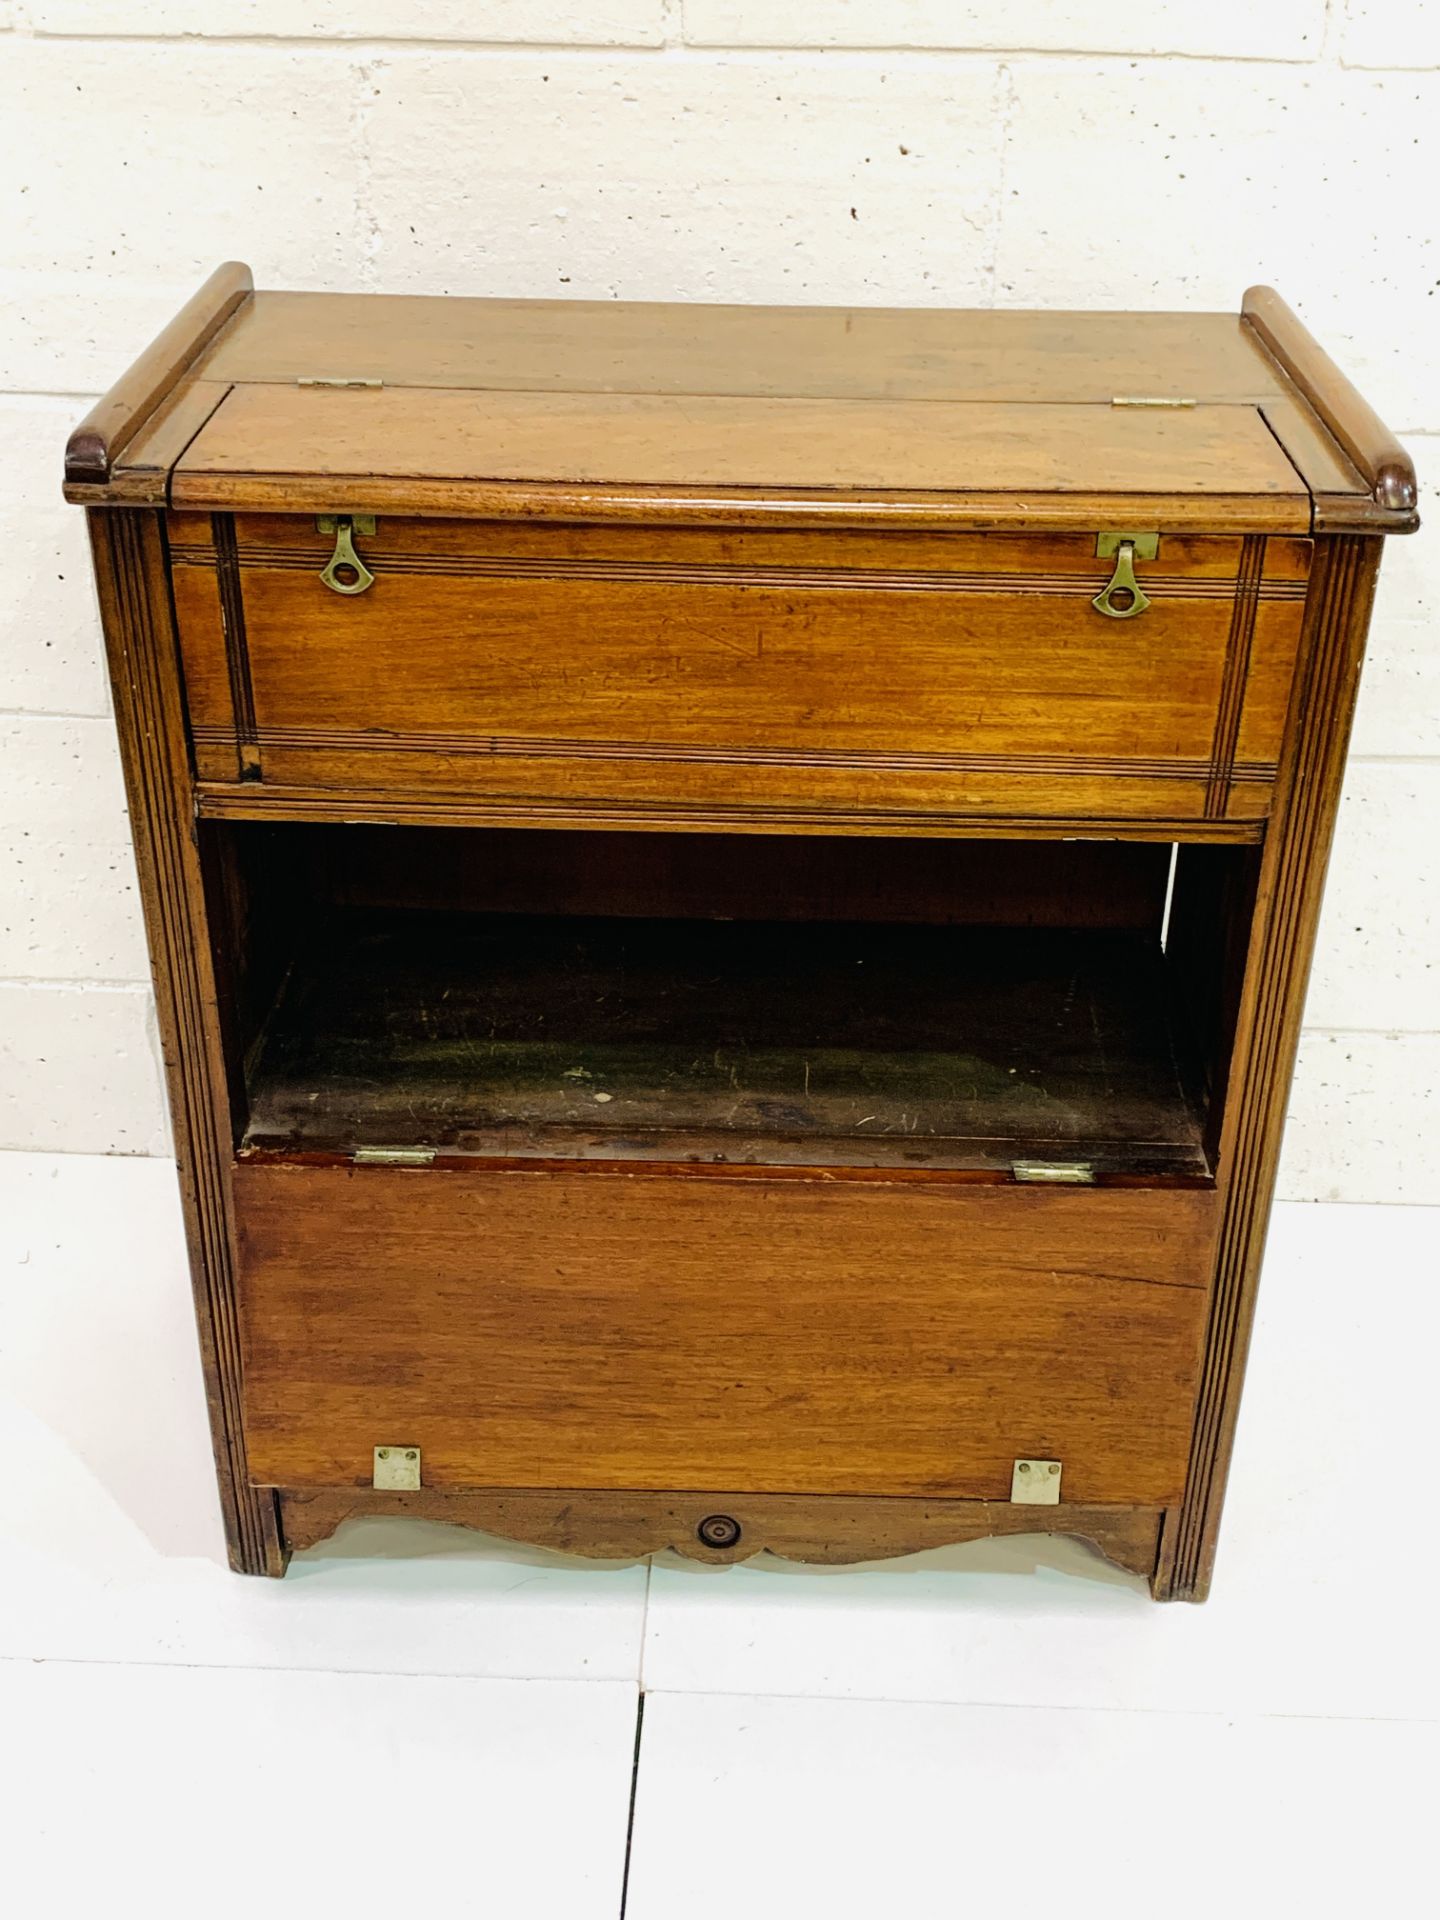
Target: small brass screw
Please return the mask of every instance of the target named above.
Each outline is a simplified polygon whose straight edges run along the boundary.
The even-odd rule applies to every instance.
[[[382,1459],[388,1459],[389,1455],[389,1448],[380,1448],[378,1451],[378,1457]]]

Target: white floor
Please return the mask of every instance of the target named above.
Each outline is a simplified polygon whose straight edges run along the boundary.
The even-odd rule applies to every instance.
[[[353,1525],[274,1582],[235,1579],[223,1569],[171,1167],[158,1161],[0,1154],[0,1858],[14,1910],[52,1920],[114,1911],[223,1919],[284,1901],[362,1920],[406,1911],[611,1920],[627,1915],[842,1915],[997,1907],[1011,1914],[1260,1911],[1326,1916],[1421,1911],[1433,1894],[1429,1819],[1440,1770],[1434,1355],[1440,1342],[1440,1209],[1287,1206],[1277,1211],[1214,1599],[1206,1607],[1154,1607],[1138,1583],[1068,1543],[984,1543],[863,1570],[585,1565],[435,1527]]]

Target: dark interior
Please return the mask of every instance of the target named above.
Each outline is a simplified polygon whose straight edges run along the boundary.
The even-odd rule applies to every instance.
[[[1220,1109],[1254,869],[1253,850],[1168,844],[759,836],[209,823],[203,830],[239,1150],[253,1154],[348,1157],[358,1149],[432,1150],[437,1156],[943,1171],[978,1176],[1204,1183],[1214,1174]]]

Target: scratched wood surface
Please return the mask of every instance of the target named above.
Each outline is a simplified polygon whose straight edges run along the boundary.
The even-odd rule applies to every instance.
[[[1006,1167],[1019,1157],[1077,1156],[1113,1171],[1205,1175],[1201,1121],[1172,1019],[1160,945],[1137,935],[841,924],[727,923],[407,914],[343,916],[329,924],[293,968],[252,1073],[248,1145],[267,1149],[418,1145],[466,1153],[806,1165]]]
[[[319,374],[431,387],[992,401],[1111,401],[1116,395],[1149,394],[1243,403],[1283,396],[1286,383],[1238,314],[1049,312],[529,300],[259,291],[195,369],[209,380],[284,384]]]

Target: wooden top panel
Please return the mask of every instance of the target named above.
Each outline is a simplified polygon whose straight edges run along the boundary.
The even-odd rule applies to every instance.
[[[1108,403],[1116,396],[1165,396],[1231,402],[1279,398],[1285,382],[1237,315],[1217,314],[723,306],[261,292],[244,307],[200,364],[205,379],[290,384],[300,377],[372,378],[399,385],[571,392]]]
[[[70,436],[66,460],[66,497],[85,505],[168,504],[306,513],[351,510],[520,520],[893,526],[1081,532],[1138,515],[1162,532],[1411,531],[1418,524],[1413,463],[1369,406],[1271,289],[1250,288],[1238,315],[639,304],[254,291],[248,267],[223,264]],[[277,420],[260,432],[262,410],[289,411],[314,380],[391,395],[310,466],[300,466],[301,431]],[[1101,414],[1152,413],[1158,404],[1196,417],[1102,423]],[[205,462],[175,465],[217,406],[222,419],[202,436]],[[468,441],[477,423],[492,451],[478,459]],[[438,427],[439,464],[419,443]],[[256,414],[223,396],[260,396]],[[405,393],[417,411],[396,427]],[[384,445],[363,441],[380,422]],[[1079,410],[1066,427],[1053,409]]]
[[[790,492],[872,490],[894,495],[963,494],[1253,497],[1262,520],[1294,527],[1308,523],[1308,493],[1254,406],[1237,405],[1158,410],[1060,404],[508,392],[453,389],[332,389],[253,385],[236,387],[196,436],[176,468],[172,497],[177,506],[222,508],[269,503],[277,482],[290,483],[297,507],[308,504],[296,483],[316,482],[354,506],[392,506],[393,482],[492,482]]]

